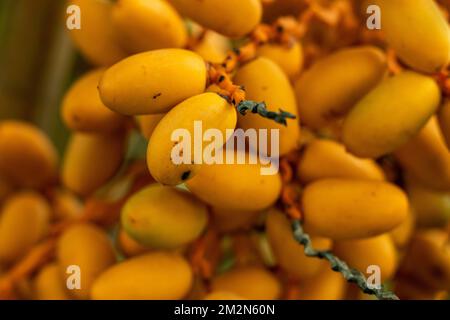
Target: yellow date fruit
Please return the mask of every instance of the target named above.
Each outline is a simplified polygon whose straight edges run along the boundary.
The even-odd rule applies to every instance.
[[[440,110],[438,115],[440,126],[442,133],[444,136],[448,148],[450,151],[450,100],[447,100],[444,104]]]
[[[74,5],[79,7],[81,17],[79,17],[81,22],[80,29],[75,28],[69,32],[76,46],[82,53],[90,63],[99,66],[109,66],[126,57],[128,55],[119,44],[116,31],[112,22],[112,3],[108,1],[76,0],[70,0],[68,3],[69,6]]]
[[[394,185],[385,182],[342,179],[323,179],[308,185],[304,190],[302,200],[306,230],[314,235],[326,237],[336,240],[344,240],[373,237],[392,230],[406,219],[409,210],[407,198],[403,191]]]
[[[298,176],[301,182],[307,183],[326,178],[347,178],[384,181],[385,177],[384,173],[380,166],[372,159],[365,159],[359,158],[346,151],[344,146],[340,143],[329,140],[320,140],[316,139],[307,145],[300,160],[297,171]]]
[[[206,61],[213,63],[222,63],[225,59],[228,52],[232,49],[230,40],[226,37],[211,30],[207,30],[205,34],[201,38],[199,42],[193,47],[193,51],[200,55]]]
[[[137,116],[136,119],[137,122],[141,133],[147,140],[149,140],[154,130],[158,124],[165,115],[166,114],[156,114],[152,115],[145,115]]]
[[[246,64],[238,70],[234,79],[235,83],[244,87],[246,92],[246,98],[254,101],[266,103],[268,110],[273,111],[277,111],[281,109],[297,116],[297,106],[294,93],[288,78],[278,66],[272,61],[266,58],[260,57]],[[297,119],[287,119],[287,126],[276,123],[272,120],[264,118],[257,114],[249,113],[245,115],[239,114],[238,121],[238,126],[245,130],[252,128],[257,130],[258,133],[260,129],[267,129],[270,138],[271,129],[279,129],[279,141],[272,141],[268,137],[267,142],[268,147],[267,151],[271,151],[271,147],[273,143],[279,143],[279,154],[283,155],[298,148],[300,136],[300,127]],[[268,152],[269,156],[272,153]]]
[[[76,195],[69,191],[65,189],[58,189],[53,192],[51,205],[53,213],[53,218],[57,220],[71,220],[79,218],[83,212],[84,206],[82,202]]]
[[[302,46],[299,42],[295,42],[295,43],[289,46],[284,46],[276,44],[267,44],[262,46],[258,48],[257,53],[258,56],[264,57],[269,59],[276,63],[285,73],[290,79],[291,79],[298,75],[302,69],[304,59]]]
[[[412,72],[406,71],[386,80],[381,83],[361,100],[357,104],[347,116],[343,126],[343,141],[349,151],[358,156],[374,158],[390,153],[408,141],[422,128],[437,109],[440,102],[440,91],[436,83],[432,78]]]
[[[62,168],[62,180],[65,187],[70,190],[78,194],[85,196],[94,192],[115,175],[123,160],[125,151],[124,150],[125,145],[123,132],[112,134],[87,134],[77,133],[72,136],[66,150]]]
[[[295,88],[300,116],[303,122],[309,127],[316,129],[324,127],[346,115],[356,103],[381,81],[386,72],[386,57],[382,51],[374,47],[367,46],[348,49],[344,49],[318,61],[312,67],[302,74],[295,84]]]
[[[402,249],[407,246],[411,238],[416,226],[416,219],[413,213],[413,209],[411,208],[410,209],[409,213],[405,221],[404,221],[398,226],[396,228],[389,232],[389,234],[394,243],[397,248]],[[411,199],[409,197],[410,201],[411,202]],[[413,206],[412,202],[411,207]]]
[[[432,189],[443,191],[450,191],[450,153],[446,146],[436,118],[432,117],[421,131],[413,137],[405,144],[396,150],[394,155],[403,169],[407,172],[416,180],[420,183]]]
[[[62,234],[58,241],[57,248],[57,255],[61,273],[65,282],[71,274],[68,270],[71,266],[79,266],[81,288],[69,291],[71,295],[78,299],[88,299],[93,282],[98,278],[100,274],[116,262],[113,246],[107,235],[103,230],[92,224],[74,224]]]
[[[151,248],[144,246],[129,236],[126,231],[122,228],[121,228],[118,234],[116,241],[117,241],[117,245],[123,255],[127,257],[131,257],[141,255],[145,253],[151,252]]]
[[[226,291],[250,300],[273,300],[279,298],[281,293],[281,285],[278,279],[270,272],[262,267],[252,266],[245,266],[233,269],[216,277],[212,281],[212,287],[213,291]]]
[[[92,299],[101,300],[169,300],[180,299],[186,296],[191,287],[193,281],[193,277],[191,268],[187,261],[181,256],[174,253],[160,252],[156,252],[129,259],[112,267],[104,272],[97,280],[92,287],[91,295]]]
[[[207,208],[206,206],[187,192],[173,188],[155,184],[147,187],[136,193],[129,198],[122,210],[121,216],[122,226],[129,235],[143,245],[158,249],[175,249],[191,242],[197,238],[204,230],[208,221]]]
[[[257,222],[262,213],[261,211],[257,211],[235,210],[226,208],[214,207],[211,210],[214,226],[218,231],[223,233],[232,232],[240,230],[248,230],[252,228]]]
[[[72,130],[84,132],[110,132],[119,129],[124,123],[124,117],[112,111],[104,105],[100,98],[97,86],[105,69],[98,69],[89,72],[76,81],[65,95],[62,106],[62,117],[66,126]]]
[[[99,84],[100,97],[106,106],[120,114],[131,115],[157,114],[166,112],[179,103],[190,97],[204,92],[206,83],[206,68],[204,60],[194,52],[181,49],[161,49],[134,55],[123,60],[106,70]]]
[[[50,208],[45,198],[35,192],[27,191],[23,191],[9,197],[3,205],[0,217],[0,262],[5,263],[12,263],[26,254],[31,247],[47,235],[50,225]]]
[[[304,247],[294,239],[291,226],[289,221],[283,213],[273,208],[267,216],[266,225],[266,231],[270,244],[279,266],[291,276],[299,280],[308,280],[316,275],[327,265],[326,261],[306,256],[304,252]],[[320,250],[331,250],[332,242],[328,239],[324,238],[314,237],[312,240],[314,247]]]
[[[126,48],[127,52],[136,53],[158,49],[169,48],[179,48],[184,47],[187,41],[187,32],[182,19],[170,4],[164,0],[118,0],[114,5],[112,11],[112,23],[116,30],[118,40],[122,47]]]
[[[150,173],[157,181],[165,185],[177,185],[186,181],[196,175],[201,167],[201,162],[213,157],[206,154],[206,147],[210,146],[222,150],[225,140],[227,129],[234,130],[237,120],[236,109],[216,93],[207,92],[187,99],[169,111],[157,125],[149,141],[147,153],[147,162]],[[205,141],[203,133],[211,130],[220,131],[222,142],[215,136],[212,142]],[[201,148],[196,148],[198,138],[202,141]]]
[[[394,49],[402,61],[414,69],[422,72],[431,73],[436,72],[448,65],[450,61],[450,32],[448,24],[440,9],[434,1],[428,0],[416,0],[412,2],[408,0],[376,0],[372,3],[379,5],[382,13],[382,29],[390,46]]]
[[[346,281],[342,275],[338,272],[333,271],[328,265],[322,269],[320,273],[313,278],[307,281],[301,283],[299,289],[299,293],[298,300],[341,300],[344,298],[346,286]]]
[[[206,1],[190,0],[170,0],[171,2],[179,12],[203,26],[226,36],[236,38],[242,37],[251,32],[260,22],[262,15],[262,6],[259,0],[210,0]]]
[[[39,272],[33,281],[33,285],[34,297],[39,300],[69,300],[70,296],[66,288],[66,284],[61,274],[59,266],[57,263],[51,263],[44,266]]]
[[[12,184],[17,186],[34,188],[44,186],[52,181],[56,177],[57,169],[58,156],[55,148],[47,136],[41,130],[30,124],[23,122],[11,120],[0,121],[0,175]]]
[[[215,291],[210,293],[204,297],[204,300],[245,300],[245,299],[236,294],[224,291]]]

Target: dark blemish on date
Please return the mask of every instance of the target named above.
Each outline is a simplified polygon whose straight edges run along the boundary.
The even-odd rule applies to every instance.
[[[191,171],[187,171],[183,173],[181,177],[182,180],[184,181],[188,179],[191,173]]]
[[[154,95],[153,98],[154,99],[156,99],[162,95],[162,93],[158,93]]]

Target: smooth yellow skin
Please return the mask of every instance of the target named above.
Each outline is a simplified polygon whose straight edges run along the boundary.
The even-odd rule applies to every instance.
[[[419,226],[427,228],[432,227],[442,227],[446,225],[446,223],[450,221],[450,191],[436,191],[425,187],[410,178],[406,180],[406,188],[411,206]]]
[[[58,156],[55,148],[47,136],[38,128],[30,124],[23,122],[11,120],[0,121],[0,175],[12,184],[22,187],[40,188],[51,182],[56,177],[57,169]]]
[[[98,278],[100,274],[116,262],[114,250],[111,242],[107,235],[103,230],[92,224],[77,224],[72,226],[64,232],[58,240],[57,249],[57,256],[61,274],[65,283],[70,275],[66,272],[68,267],[72,265],[80,266],[81,276],[80,280],[81,284],[81,289],[70,290],[70,294],[77,299],[88,299],[93,282]]]
[[[118,113],[126,115],[139,115],[165,113],[179,103],[188,98],[201,93],[205,90],[206,80],[206,68],[204,60],[196,53],[181,49],[161,49],[134,55],[123,60],[108,69],[100,80],[99,87],[100,96],[105,105]]]
[[[380,49],[369,46],[363,46],[347,49],[343,49],[316,62],[312,67],[302,74],[300,78],[295,82],[295,90],[301,119],[309,128],[318,129],[324,127],[337,120],[345,116],[356,103],[381,81],[386,72],[386,58],[384,54]]]
[[[230,40],[226,37],[211,30],[207,30],[200,42],[194,46],[193,51],[200,55],[206,61],[214,63],[222,63],[225,59],[230,49],[231,51],[231,44]]]
[[[238,119],[238,126],[246,130],[250,128],[258,129],[267,129],[270,137],[270,129],[279,129],[279,134],[280,138],[279,145],[279,151],[280,155],[284,155],[298,148],[300,136],[300,129],[297,111],[297,106],[294,92],[287,77],[276,63],[266,58],[260,57],[246,64],[237,71],[234,81],[237,84],[245,87],[246,95],[246,99],[266,103],[268,110],[275,111],[283,110],[291,113],[297,117],[297,119],[287,119],[287,127],[273,121],[251,113],[244,115],[239,114]],[[270,152],[271,141],[269,140],[267,150]]]
[[[212,216],[214,225],[218,231],[223,233],[234,232],[240,230],[248,230],[255,225],[261,215],[261,211],[232,210],[227,208],[213,207],[211,211]]]
[[[112,11],[112,23],[117,31],[117,37],[122,47],[131,53],[138,53],[153,50],[167,48],[179,48],[184,47],[187,41],[187,32],[182,18],[168,2],[164,0],[118,0],[114,5]]]
[[[81,29],[74,29],[69,32],[76,46],[87,60],[94,65],[99,66],[109,66],[125,58],[127,54],[123,48],[118,44],[117,34],[112,22],[112,2],[108,1],[76,0],[69,0],[68,5],[75,5],[79,6],[81,13]]]
[[[52,196],[52,204],[53,218],[57,220],[69,220],[76,219],[80,217],[84,208],[84,206],[82,202],[76,195],[69,191],[64,189],[59,189],[54,191],[54,193]]]
[[[191,242],[197,238],[205,229],[208,221],[208,216],[207,207],[189,193],[169,187],[165,187],[157,184],[154,184],[143,189],[129,198],[122,210],[121,216],[121,220],[123,228],[133,239],[146,246],[150,246],[156,249],[175,249]]]
[[[300,284],[298,300],[341,300],[344,298],[346,286],[346,282],[343,276],[339,273],[334,271],[327,265],[322,269],[320,273],[313,278],[308,281],[304,282]]]
[[[115,175],[123,160],[124,156],[124,137],[123,133],[118,133],[113,135],[85,134],[77,133],[72,135],[66,150],[62,168],[62,177],[63,185],[68,189],[80,195],[85,196],[94,192]]]
[[[216,277],[212,281],[212,291],[224,291],[229,292],[250,300],[273,300],[279,298],[281,293],[281,284],[274,274],[261,267],[255,266],[245,266],[230,270]]]
[[[243,210],[254,211],[266,209],[276,202],[281,192],[281,179],[279,174],[273,175],[260,175],[261,164],[240,164],[204,165],[195,177],[185,183],[186,185],[193,194],[205,202],[213,206],[237,210]]]
[[[302,201],[306,230],[314,235],[326,237],[336,240],[346,240],[373,237],[389,231],[396,227],[406,219],[409,210],[407,197],[402,190],[390,183],[375,181],[340,179],[325,179],[310,184],[304,189]]]
[[[287,274],[296,279],[304,281],[312,278],[316,275],[327,265],[326,261],[308,257],[304,253],[303,246],[294,239],[290,222],[283,213],[273,208],[267,216],[266,225],[266,232],[273,252],[279,265]],[[320,250],[331,250],[332,243],[329,239],[316,237],[312,239],[314,247]]]
[[[400,148],[395,151],[395,156],[404,170],[411,174],[412,177],[423,185],[433,189],[444,191],[450,191],[450,153],[446,146],[438,124],[434,116],[428,122],[422,130]]]
[[[340,143],[329,140],[322,140],[316,139],[307,145],[300,160],[297,171],[298,176],[301,182],[307,183],[326,178],[344,178],[385,181],[385,174],[379,165],[373,159],[365,159],[359,158],[346,151],[344,146]]]
[[[260,0],[210,0],[206,1],[190,0],[169,0],[181,14],[193,20],[203,26],[207,28],[229,37],[236,38],[242,37],[251,32],[260,22],[262,15],[262,8]]]
[[[147,153],[147,162],[149,170],[155,180],[165,185],[178,185],[195,176],[201,167],[201,164],[195,163],[194,154],[195,156],[194,141],[195,137],[194,128],[195,121],[201,121],[203,133],[209,129],[213,129],[220,130],[222,137],[226,137],[226,129],[232,130],[236,127],[237,117],[235,108],[228,103],[224,98],[215,93],[208,92],[190,98],[184,101],[172,109],[160,121],[154,130],[152,135],[149,141]],[[177,142],[172,140],[172,136],[175,130],[185,129],[190,133],[191,141],[191,162],[179,164],[174,163],[172,155],[172,151]],[[203,142],[203,149],[212,142]]]
[[[147,115],[137,116],[136,119],[137,122],[141,133],[148,141],[157,125],[160,121],[165,115],[166,114],[155,114],[153,115]]]
[[[372,3],[379,5],[382,13],[382,29],[390,46],[394,49],[403,62],[412,68],[418,71],[429,73],[437,72],[448,64],[450,60],[450,34],[448,23],[435,1],[425,0],[415,0],[413,3],[408,0],[377,0]]]
[[[360,271],[368,277],[372,273],[367,273],[367,268],[372,265],[380,266],[381,276],[381,280],[385,281],[392,278],[397,268],[398,262],[398,258],[396,248],[392,239],[387,233],[376,237],[358,240],[339,241],[334,244],[333,249],[334,254],[344,261],[350,266]]]
[[[303,51],[302,45],[298,42],[296,42],[290,47],[288,47],[276,44],[267,44],[262,46],[258,48],[257,53],[258,56],[264,57],[269,59],[276,63],[285,73],[290,79],[291,79],[298,75],[302,69],[304,60]]]
[[[56,263],[51,263],[44,266],[39,272],[33,281],[34,297],[39,300],[69,300],[70,296],[66,288],[65,280],[61,276],[59,265]]]
[[[246,300],[240,296],[233,293],[228,292],[224,291],[215,291],[210,293],[204,297],[204,300]]]
[[[360,157],[376,158],[392,152],[413,137],[423,127],[439,105],[441,93],[436,83],[432,78],[413,72],[406,71],[384,81],[363,98],[350,112],[344,122],[342,135],[343,141],[349,151]]]
[[[110,132],[119,129],[124,123],[124,117],[112,111],[104,105],[100,98],[97,86],[105,70],[103,68],[88,72],[75,82],[66,94],[63,101],[62,108],[62,117],[66,126],[72,130],[83,132]]]
[[[26,254],[31,247],[46,236],[50,225],[50,208],[45,198],[34,192],[28,191],[24,191],[15,194],[8,198],[3,205],[0,215],[0,263],[11,263],[17,260]]]
[[[408,244],[415,229],[416,225],[416,218],[413,213],[411,209],[408,215],[406,220],[397,227],[388,233],[389,234],[396,247],[402,249]],[[411,207],[413,206],[412,202]]]
[[[440,110],[438,114],[438,117],[441,130],[447,144],[447,147],[450,151],[450,101],[446,101],[445,103]]]
[[[430,288],[442,290],[450,290],[450,246],[448,242],[448,232],[440,229],[428,229],[416,233],[412,240],[407,253],[402,263],[402,272],[407,275],[412,275],[419,279]]]
[[[94,284],[91,293],[92,299],[99,300],[127,300],[131,299],[136,300],[173,300],[183,298],[188,292],[191,287],[193,279],[192,271],[190,266],[184,258],[178,254],[165,252],[156,252],[129,259],[112,267],[102,274]]]
[[[123,228],[121,228],[118,235],[117,239],[117,243],[120,250],[122,254],[123,254],[127,257],[132,257],[144,254],[150,252],[151,248],[147,247],[144,246],[129,236]]]

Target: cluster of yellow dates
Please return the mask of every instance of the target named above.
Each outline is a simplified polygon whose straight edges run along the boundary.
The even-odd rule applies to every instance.
[[[121,0],[115,1],[69,0],[82,9],[82,29],[70,31],[75,45],[94,67],[71,85],[62,102],[61,117],[72,134],[59,166],[56,149],[42,131],[27,123],[10,120],[0,121],[0,283],[33,247],[49,237],[52,225],[65,221],[67,226],[58,238],[53,258],[14,285],[18,298],[53,299],[367,299],[322,260],[308,257],[293,237],[290,222],[278,204],[284,187],[282,174],[261,175],[261,164],[174,164],[171,158],[173,130],[180,129],[194,130],[194,121],[201,120],[205,129],[214,128],[225,134],[227,129],[280,129],[280,156],[299,155],[293,178],[299,189],[303,224],[316,249],[329,250],[365,275],[369,266],[379,266],[383,283],[388,283],[402,299],[437,299],[450,290],[450,246],[446,229],[450,216],[450,106],[432,75],[445,69],[450,61],[450,27],[435,0],[372,0],[382,9],[382,34],[373,42],[341,44],[332,28],[315,20],[304,40],[287,45],[272,43],[258,47],[255,58],[239,66],[232,77],[235,84],[245,87],[246,99],[266,103],[270,111],[282,109],[298,116],[285,127],[255,114],[240,115],[231,103],[208,87],[208,62],[219,63],[225,59],[234,39],[242,39],[263,21],[307,10],[307,0],[278,0],[268,3],[257,0]],[[121,217],[106,227],[81,218],[88,201],[131,164],[126,158],[127,140],[134,127],[149,141],[145,162],[153,182],[134,192],[121,207]],[[201,246],[201,238],[212,233],[201,262],[212,270],[206,276],[199,271],[199,262],[191,258]],[[364,1],[336,0],[347,4],[364,29]],[[68,266],[79,266],[81,288],[67,289]],[[391,75],[385,48],[395,50],[403,70]],[[323,7],[332,1],[317,0]],[[322,47],[322,54],[310,54]]]

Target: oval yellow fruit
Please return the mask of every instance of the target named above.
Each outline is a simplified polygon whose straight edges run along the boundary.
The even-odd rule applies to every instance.
[[[121,132],[113,135],[87,134],[76,133],[72,136],[66,150],[62,168],[62,180],[65,187],[78,194],[85,196],[94,192],[115,175],[123,160],[124,156],[124,134]]]
[[[213,63],[223,63],[228,53],[231,49],[231,41],[226,37],[211,30],[207,30],[205,34],[201,38],[199,42],[194,45],[193,51],[200,55],[206,61]]]
[[[143,245],[158,249],[175,249],[191,242],[197,238],[204,230],[208,221],[208,214],[206,206],[187,192],[154,184],[143,189],[130,197],[122,209],[121,218],[122,226],[129,235]]]
[[[57,263],[51,263],[44,266],[39,272],[33,281],[34,297],[39,300],[69,300],[70,296],[67,290],[65,281],[61,275],[59,267]]]
[[[166,114],[155,114],[153,115],[145,115],[137,116],[136,118],[141,134],[148,140],[151,136],[154,130],[158,124],[165,115]]]
[[[212,287],[213,291],[226,291],[250,300],[273,300],[279,298],[281,294],[281,285],[278,279],[270,272],[262,267],[252,266],[244,266],[226,272],[218,276],[212,280]]]
[[[342,136],[344,143],[349,151],[358,156],[374,158],[385,155],[395,150],[415,135],[426,123],[439,106],[441,93],[437,85],[433,79],[417,73],[406,71],[384,81],[363,98],[352,110],[345,119]]]
[[[0,175],[11,183],[23,187],[31,187],[33,188],[42,187],[53,181],[57,174],[57,168],[58,156],[55,148],[47,136],[38,128],[30,124],[23,122],[11,120],[0,121]]]
[[[267,44],[262,46],[258,48],[257,53],[258,56],[264,57],[269,59],[276,63],[284,72],[287,76],[291,79],[298,75],[302,69],[304,59],[302,46],[299,42],[295,42],[295,43],[288,47],[276,44]]]
[[[190,97],[204,92],[206,83],[206,68],[204,60],[198,54],[182,49],[162,49],[153,51],[137,54],[121,61],[108,69],[100,80],[99,87],[100,96],[105,105],[118,113],[126,115],[138,115],[163,113],[168,111],[177,104]]]
[[[313,235],[326,237],[336,240],[344,240],[373,237],[392,230],[406,219],[408,212],[408,200],[403,191],[390,183],[375,181],[340,179],[323,179],[309,185],[304,189],[302,200],[305,229]]]
[[[151,252],[151,248],[147,247],[144,246],[129,236],[123,228],[121,228],[118,234],[116,241],[117,241],[117,245],[123,255],[127,257],[131,257],[141,255],[145,253]]]
[[[440,9],[434,1],[426,0],[416,0],[412,2],[407,0],[377,0],[372,3],[379,5],[382,13],[382,29],[390,46],[394,49],[403,62],[414,69],[423,72],[431,73],[436,72],[445,67],[450,61],[450,32],[448,24]]]
[[[116,30],[118,40],[123,48],[126,48],[127,52],[134,53],[166,48],[179,48],[184,47],[187,41],[187,32],[182,19],[170,4],[164,0],[120,0],[115,2],[112,11],[112,23]]]
[[[328,262],[312,257],[307,257],[304,252],[304,247],[294,239],[289,221],[284,214],[277,210],[272,209],[267,216],[266,225],[266,231],[270,244],[279,266],[291,276],[298,280],[304,281],[312,278],[320,272],[323,268],[327,266]],[[332,242],[328,239],[324,238],[314,237],[312,240],[314,248],[321,250],[331,250]]]
[[[229,0],[225,1],[221,0],[200,1],[196,0],[171,0],[171,2],[179,12],[203,26],[213,30],[226,36],[236,38],[244,36],[253,30],[260,22],[262,15],[262,6],[259,0]]]
[[[299,163],[297,171],[298,176],[301,182],[306,183],[327,178],[346,178],[384,181],[385,177],[384,173],[380,166],[372,159],[365,159],[359,158],[347,152],[342,144],[329,140],[321,140],[317,139],[308,144],[304,150]]]
[[[342,300],[346,292],[346,281],[341,273],[333,271],[329,266],[324,267],[320,273],[313,278],[305,282],[302,282],[299,287],[299,300]]]
[[[150,173],[157,181],[165,185],[177,185],[190,179],[196,175],[201,167],[201,162],[208,161],[205,157],[207,145],[213,145],[221,150],[227,136],[227,129],[234,130],[236,126],[237,117],[235,108],[219,95],[215,93],[208,92],[187,99],[169,111],[157,125],[149,141],[147,153],[147,162]],[[222,141],[215,140],[211,142],[204,141],[203,133],[211,129],[221,134]],[[202,141],[201,148],[196,148],[198,139]]]
[[[101,273],[116,262],[114,250],[111,242],[107,235],[103,230],[92,224],[76,224],[67,229],[61,236],[58,241],[57,250],[57,255],[61,273],[65,283],[67,279],[74,271],[69,272],[67,271],[70,266],[79,266],[81,288],[69,291],[71,295],[78,299],[88,299],[91,287],[94,281],[98,278]]]
[[[103,104],[99,96],[98,84],[105,69],[99,69],[88,72],[75,82],[65,95],[62,106],[62,117],[66,126],[72,130],[84,132],[109,132],[119,129],[124,123],[124,117],[112,111]]]
[[[244,87],[246,92],[246,99],[261,102],[265,102],[268,110],[273,111],[283,110],[291,113],[297,116],[297,106],[294,92],[288,79],[279,66],[269,59],[260,57],[239,68],[234,78],[235,83]],[[300,136],[300,128],[298,119],[287,119],[287,127],[276,123],[272,120],[264,118],[257,114],[249,113],[245,115],[239,114],[238,122],[238,126],[244,130],[251,129],[256,129],[258,133],[262,129],[267,129],[269,135],[267,143],[268,151],[270,151],[273,143],[279,144],[279,154],[283,155],[298,148]],[[271,129],[279,129],[279,141],[271,141]]]
[[[156,252],[129,259],[110,268],[101,275],[94,284],[91,293],[92,299],[101,300],[169,300],[180,299],[186,296],[192,284],[193,278],[192,271],[186,260],[181,256],[177,254],[164,252]]]
[[[81,16],[81,22],[80,29],[75,28],[69,32],[76,46],[86,58],[91,63],[98,66],[109,66],[126,57],[127,54],[118,43],[117,34],[112,22],[112,3],[107,1],[77,0],[70,0],[68,3],[69,6],[73,5],[78,6]]]
[[[213,219],[213,223],[216,229],[220,232],[226,233],[230,232],[234,232],[240,230],[248,230],[252,228],[257,222],[262,213],[261,211],[232,210],[227,208],[213,207],[211,210],[211,214]]]
[[[312,67],[302,74],[295,84],[295,88],[300,116],[303,122],[309,127],[316,129],[325,127],[334,121],[338,120],[346,115],[351,108],[374,87],[381,81],[386,72],[386,58],[383,52],[375,47],[366,46],[341,50],[315,63]]]
[[[52,196],[52,200],[51,204],[53,213],[53,218],[57,220],[71,220],[79,218],[83,212],[84,206],[82,202],[76,195],[69,191],[65,189],[58,189],[54,191]]]
[[[448,149],[450,150],[450,100],[449,100],[444,103],[444,104],[440,110],[438,116],[441,129],[442,132],[446,141]]]
[[[50,208],[45,198],[35,192],[26,191],[11,195],[3,205],[0,217],[0,263],[11,263],[24,256],[31,247],[47,235],[50,225]]]

